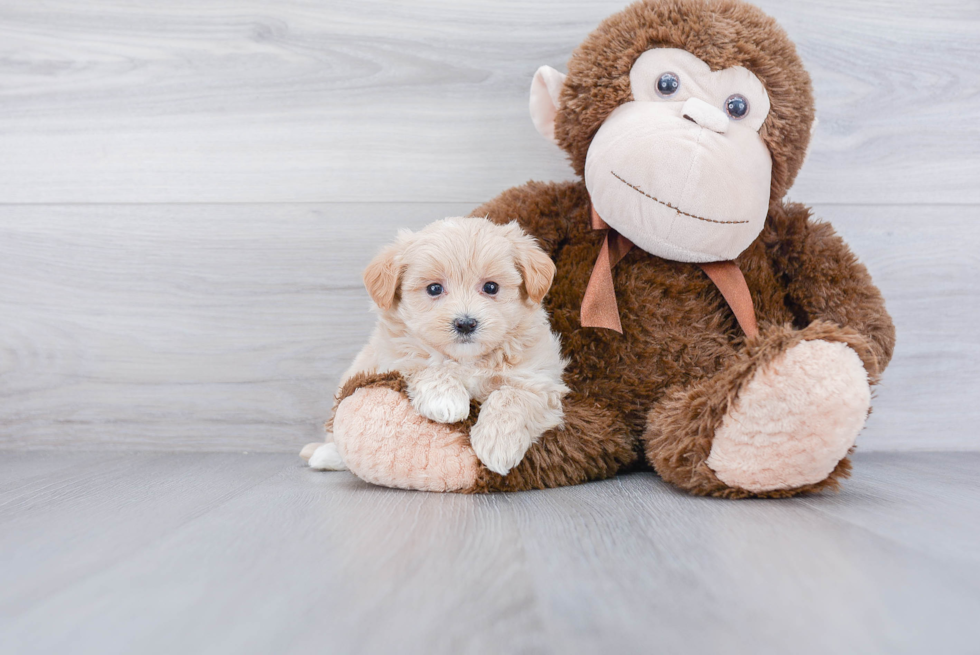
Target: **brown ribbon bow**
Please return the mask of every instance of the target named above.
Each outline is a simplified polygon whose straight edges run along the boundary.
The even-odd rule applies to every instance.
[[[580,316],[582,327],[599,327],[614,330],[622,335],[622,329],[611,270],[630,250],[635,244],[609,226],[598,214],[593,206],[591,210],[591,229],[603,229],[607,231],[582,301]],[[743,275],[736,262],[731,260],[698,264],[721,292],[746,336],[755,337],[758,332],[753,302]]]

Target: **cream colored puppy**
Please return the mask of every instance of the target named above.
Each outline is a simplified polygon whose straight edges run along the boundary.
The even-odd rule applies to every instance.
[[[551,285],[556,270],[553,262],[516,223],[497,225],[483,218],[446,218],[416,232],[404,231],[370,263],[364,274],[365,284],[380,316],[372,337],[343,376],[341,384],[357,373],[397,371],[404,375],[411,403],[421,415],[440,423],[454,423],[468,418],[471,398],[482,403],[478,418],[470,433],[471,444],[478,458],[491,470],[503,475],[520,462],[527,450],[544,432],[562,424],[562,398],[568,390],[562,381],[564,365],[558,337],[552,333],[541,302]],[[302,452],[314,469],[346,469],[334,443],[308,445]]]

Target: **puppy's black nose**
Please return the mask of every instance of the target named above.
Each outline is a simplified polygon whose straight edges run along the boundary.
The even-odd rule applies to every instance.
[[[476,319],[465,315],[464,317],[456,318],[453,323],[454,328],[457,333],[466,335],[470,334],[476,330],[478,323]]]

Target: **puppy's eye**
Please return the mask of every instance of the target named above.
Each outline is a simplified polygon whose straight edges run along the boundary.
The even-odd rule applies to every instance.
[[[497,283],[490,281],[492,282],[486,282],[483,286],[483,292],[489,295],[495,295],[499,291],[499,287]]]
[[[665,72],[658,78],[656,85],[656,90],[659,95],[663,97],[668,97],[674,95],[678,90],[680,86],[680,81],[678,76],[671,72]]]
[[[433,283],[426,286],[426,291],[430,296],[435,297],[440,296],[443,292],[443,286],[437,283]]]
[[[726,100],[724,109],[729,116],[737,120],[745,117],[749,111],[749,105],[747,100],[741,94],[734,94]]]

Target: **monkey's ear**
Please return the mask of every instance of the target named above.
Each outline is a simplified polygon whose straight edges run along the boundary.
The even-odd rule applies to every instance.
[[[371,298],[380,309],[387,310],[391,308],[394,303],[399,283],[401,264],[402,245],[397,243],[385,247],[369,264],[365,270],[363,276],[364,283]]]
[[[509,229],[508,235],[514,245],[516,253],[516,263],[521,273],[528,298],[535,303],[540,303],[549,290],[556,274],[556,266],[549,255],[540,247],[535,239],[524,232],[515,221],[506,225]]]
[[[559,106],[560,95],[566,76],[550,66],[541,66],[536,72],[532,81],[530,93],[530,112],[533,123],[540,134],[552,142],[557,144],[554,132],[555,120]]]

